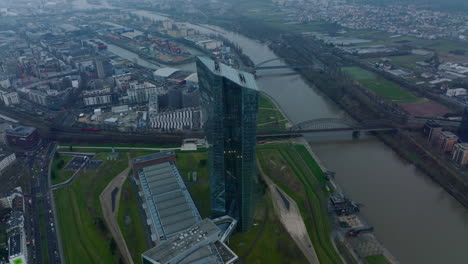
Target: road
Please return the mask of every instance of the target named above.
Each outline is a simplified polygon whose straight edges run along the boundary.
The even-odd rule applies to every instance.
[[[99,197],[103,213],[105,220],[118,247],[120,252],[124,259],[126,264],[132,264],[134,263],[131,255],[129,251],[117,221],[117,215],[119,204],[122,187],[129,174],[131,167],[131,160],[129,157],[129,162],[128,167],[114,178],[106,187]],[[112,200],[112,194],[116,188],[118,191],[114,195],[116,196]]]
[[[182,149],[180,147],[176,148],[160,148],[140,147],[102,147],[84,146],[73,146],[73,149],[102,149],[109,150],[113,149],[118,150],[144,150],[155,151],[174,150],[178,150]],[[58,149],[69,149],[69,146],[58,146]]]
[[[267,184],[273,200],[274,208],[281,222],[298,246],[302,252],[311,264],[319,264],[319,261],[312,243],[310,239],[305,225],[296,202],[285,193],[265,175],[259,163],[258,165],[259,171],[263,178]],[[281,195],[289,202],[289,207],[288,209]]]
[[[41,264],[43,259],[47,259],[48,263],[61,263],[61,259],[59,255],[59,244],[55,228],[56,226],[55,216],[51,204],[51,196],[49,190],[49,174],[50,164],[52,160],[55,147],[55,143],[51,142],[43,142],[39,149],[35,154],[35,156],[30,158],[29,165],[29,169],[32,176],[31,197],[31,212],[34,217],[32,225],[33,225],[34,249],[34,255],[37,263]],[[47,246],[47,258],[42,257],[41,243],[40,224],[40,218],[41,214],[44,220],[46,233],[45,235]]]

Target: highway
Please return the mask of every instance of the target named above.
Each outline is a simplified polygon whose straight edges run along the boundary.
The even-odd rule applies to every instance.
[[[51,196],[49,190],[49,165],[52,160],[52,156],[55,148],[55,143],[49,142],[43,142],[39,150],[35,153],[35,157],[31,157],[29,163],[30,172],[32,176],[31,197],[31,205],[33,220],[34,254],[37,263],[43,263],[43,259],[47,259],[49,263],[61,263],[58,247],[59,247],[56,231],[56,223],[51,204]],[[42,256],[43,251],[40,230],[40,218],[41,214],[44,220],[46,233],[45,237],[47,245],[47,257]]]

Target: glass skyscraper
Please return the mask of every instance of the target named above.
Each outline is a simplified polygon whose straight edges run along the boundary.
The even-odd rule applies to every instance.
[[[257,185],[258,181],[256,171],[256,123],[258,107],[258,90],[254,76],[248,73],[242,72],[207,58],[199,57],[197,61],[197,67],[202,109],[202,116],[209,146],[209,153],[211,197],[211,206],[212,216],[216,217],[228,214],[238,220],[241,231],[247,231],[251,225],[256,204]]]

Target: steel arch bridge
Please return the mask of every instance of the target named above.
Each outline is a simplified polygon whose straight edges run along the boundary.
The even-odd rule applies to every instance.
[[[363,129],[380,128],[389,128],[393,127],[393,126],[390,120],[368,120],[361,122],[357,122],[345,119],[333,118],[318,118],[320,119],[315,119],[302,122],[293,126],[289,128],[289,131],[319,130],[328,129],[354,129],[359,130]]]
[[[255,68],[257,68],[261,67],[266,64],[270,62],[276,61],[280,61],[283,59],[279,58],[274,58],[272,59],[266,60],[257,64],[256,66],[255,64]]]

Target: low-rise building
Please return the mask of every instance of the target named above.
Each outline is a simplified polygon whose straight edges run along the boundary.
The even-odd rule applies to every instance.
[[[457,142],[458,140],[458,136],[449,131],[441,131],[438,138],[437,142],[437,146],[440,151],[446,153],[446,152],[450,152],[452,151],[454,146]]]
[[[6,106],[10,106],[19,104],[20,103],[20,99],[18,93],[16,92],[6,92],[2,91],[1,93],[0,91],[0,97]]]
[[[468,143],[458,143],[454,145],[454,146],[452,154],[452,160],[458,164],[459,165],[467,165],[468,163]]]
[[[12,129],[10,129],[6,130],[6,141],[9,146],[23,148],[27,149],[31,148],[35,146],[39,143],[40,138],[39,137],[39,133],[36,128],[32,127],[24,126],[19,126]]]
[[[1,175],[6,168],[7,168],[16,161],[16,157],[15,153],[0,151],[0,173]]]

